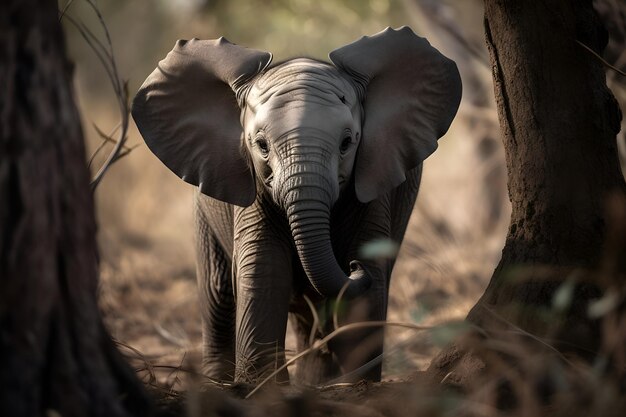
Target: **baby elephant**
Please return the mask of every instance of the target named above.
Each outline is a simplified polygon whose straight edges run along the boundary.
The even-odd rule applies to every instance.
[[[341,324],[356,320],[385,320],[390,277],[395,259],[364,259],[360,250],[366,242],[385,238],[401,243],[418,191],[423,160],[433,152],[455,116],[461,97],[461,82],[456,65],[407,27],[396,30],[388,29],[330,52],[330,63],[300,57],[270,66],[272,54],[237,46],[224,39],[179,41],[143,84],[133,101],[132,115],[150,150],[175,174],[200,189],[196,199],[198,281],[203,325],[203,365],[207,376],[220,380],[255,383],[285,362],[284,344],[288,315],[296,335],[299,351],[333,330],[333,306],[342,288]],[[381,379],[380,361],[363,366],[383,352],[383,329],[368,328],[344,334],[298,364],[296,377],[304,382],[316,383],[343,375],[346,380]],[[276,376],[278,383],[289,380],[284,371]]]

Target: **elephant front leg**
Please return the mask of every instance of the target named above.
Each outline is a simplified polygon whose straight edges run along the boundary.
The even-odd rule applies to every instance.
[[[208,377],[220,381],[232,381],[234,377],[235,363],[235,345],[234,341],[235,311],[231,274],[231,263],[210,230],[206,221],[200,213],[197,219],[197,275],[199,294],[199,302],[203,325],[202,333],[203,337],[203,372]]]
[[[257,383],[284,364],[285,360],[284,346],[289,304],[292,291],[292,267],[288,248],[265,232],[243,240],[244,244],[237,247],[235,259],[236,300],[236,359],[235,382]],[[288,371],[284,370],[274,378],[276,383],[285,383],[289,381]]]

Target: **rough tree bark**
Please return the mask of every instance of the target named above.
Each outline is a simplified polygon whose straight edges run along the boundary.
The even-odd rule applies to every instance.
[[[98,272],[94,210],[79,115],[73,101],[71,82],[71,66],[66,58],[64,40],[58,19],[57,2],[49,0],[8,0],[0,5],[0,361],[0,416],[61,415],[65,417],[90,415],[121,416],[150,414],[150,407],[141,385],[116,349],[104,327],[99,314],[96,297]]]
[[[552,341],[561,351],[577,353],[591,359],[599,348],[598,323],[587,318],[586,309],[589,300],[600,295],[602,289],[599,283],[583,280],[576,288],[572,304],[555,334],[555,325],[542,309],[551,305],[555,291],[572,273],[597,268],[602,257],[607,227],[606,210],[607,197],[615,193],[623,195],[626,189],[619,165],[616,144],[621,115],[618,105],[607,87],[602,63],[577,42],[583,43],[601,55],[607,43],[607,36],[589,0],[566,1],[556,0],[485,0],[485,28],[494,82],[494,87],[507,162],[509,195],[512,205],[510,228],[500,261],[484,294],[467,317],[470,322],[486,327],[503,318],[529,332],[540,336],[551,335]],[[457,366],[469,374],[481,367],[457,345],[440,353],[429,369],[442,377]]]

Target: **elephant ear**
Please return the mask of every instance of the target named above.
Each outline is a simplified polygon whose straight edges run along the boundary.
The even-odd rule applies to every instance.
[[[368,202],[391,190],[406,180],[406,172],[416,167],[436,149],[438,140],[448,129],[457,111],[461,96],[461,80],[456,64],[431,46],[427,40],[414,34],[407,26],[397,30],[389,28],[371,37],[365,37],[330,53],[329,57],[336,66],[351,76],[363,96],[364,118],[361,142],[355,168],[355,188],[358,199],[362,202]]]
[[[132,103],[132,115],[149,149],[173,172],[187,182],[198,186],[202,193],[223,201],[241,206],[249,206],[255,199],[255,182],[247,161],[242,152],[241,143],[242,129],[238,101],[245,93],[247,83],[271,63],[271,54],[238,46],[222,38],[217,40],[179,40],[172,51],[162,60],[140,88]]]

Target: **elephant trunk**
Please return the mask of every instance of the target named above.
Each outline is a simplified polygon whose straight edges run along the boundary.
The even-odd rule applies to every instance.
[[[358,261],[351,261],[350,266],[350,276],[346,275],[336,260],[331,244],[330,233],[330,209],[338,193],[337,186],[333,181],[326,181],[327,176],[308,172],[300,166],[295,174],[284,181],[281,188],[281,198],[288,220],[297,251],[304,270],[310,282],[317,292],[326,297],[332,297],[337,296],[341,289],[346,286],[344,296],[350,298],[357,296],[369,288],[371,282],[371,278]]]

